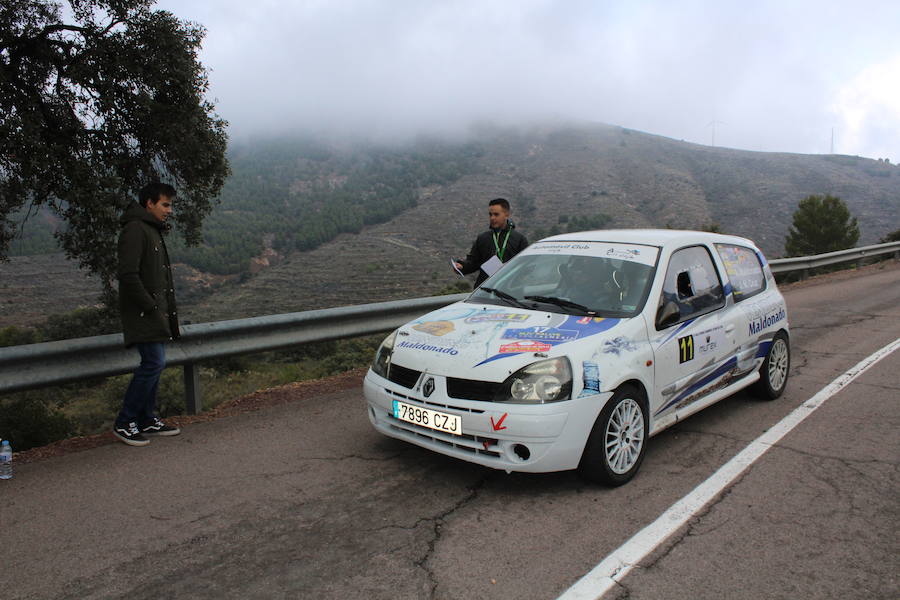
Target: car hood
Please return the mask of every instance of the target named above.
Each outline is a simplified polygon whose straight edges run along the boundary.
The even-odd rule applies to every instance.
[[[535,361],[535,353],[556,356],[566,354],[584,344],[596,347],[615,339],[617,329],[624,329],[620,325],[633,319],[586,317],[523,309],[460,302],[427,314],[400,327],[395,341],[392,362],[408,368],[440,375],[497,382],[503,381],[511,372]]]

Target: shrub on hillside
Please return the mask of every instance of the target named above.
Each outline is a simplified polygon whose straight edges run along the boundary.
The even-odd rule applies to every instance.
[[[75,428],[72,422],[50,402],[39,394],[32,392],[24,392],[0,398],[0,437],[10,440],[12,447],[17,451],[48,444],[75,434]]]

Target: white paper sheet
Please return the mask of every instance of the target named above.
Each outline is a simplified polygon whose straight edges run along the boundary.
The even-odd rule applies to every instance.
[[[497,271],[501,268],[503,264],[499,258],[495,255],[488,260],[483,263],[479,268],[483,271],[489,276],[493,275]]]

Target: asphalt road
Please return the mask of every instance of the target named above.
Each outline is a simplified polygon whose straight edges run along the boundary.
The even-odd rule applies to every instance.
[[[115,444],[19,466],[14,479],[0,483],[0,596],[6,599],[121,598],[441,598],[556,598],[610,553],[688,493],[746,445],[863,358],[900,337],[900,265],[893,263],[879,270],[785,288],[792,330],[793,367],[786,394],[769,403],[739,393],[653,438],[640,475],[626,486],[610,490],[584,483],[575,474],[509,475],[450,459],[377,435],[368,423],[360,390],[334,393],[187,427],[179,437],[158,439],[144,449]],[[900,566],[900,410],[900,352],[893,353],[832,398],[771,449],[740,478],[633,570],[607,597],[638,598],[898,598]]]

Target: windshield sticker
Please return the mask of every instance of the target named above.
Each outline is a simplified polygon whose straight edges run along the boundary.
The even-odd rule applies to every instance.
[[[562,253],[569,254],[587,254],[592,246],[586,243],[556,242],[540,242],[527,247],[528,254],[558,254]]]
[[[632,352],[637,350],[637,346],[633,341],[622,336],[618,336],[618,337],[605,341],[602,348],[602,352],[606,354],[613,354],[619,357],[624,352]]]
[[[573,340],[579,337],[579,331],[575,330],[567,330],[548,327],[539,327],[519,328],[512,328],[505,331],[502,336],[503,339],[517,339],[540,340],[552,343],[560,343]]]
[[[638,259],[641,253],[640,249],[630,248],[609,248],[604,254],[608,257],[624,260],[629,260]]]
[[[655,265],[659,249],[653,246],[604,242],[538,242],[525,249],[521,254],[550,254],[587,256],[617,260],[626,260],[630,262],[637,262],[649,266]]]
[[[421,323],[413,326],[412,329],[436,336],[442,336],[455,330],[455,325],[450,321],[443,320],[439,321],[430,321]]]
[[[493,312],[485,311],[482,314],[471,316],[465,319],[465,323],[498,322],[522,322],[527,320],[531,317],[529,314],[519,313]]]
[[[530,352],[545,352],[551,348],[551,344],[537,341],[521,341],[499,346],[499,353],[504,354]]]

